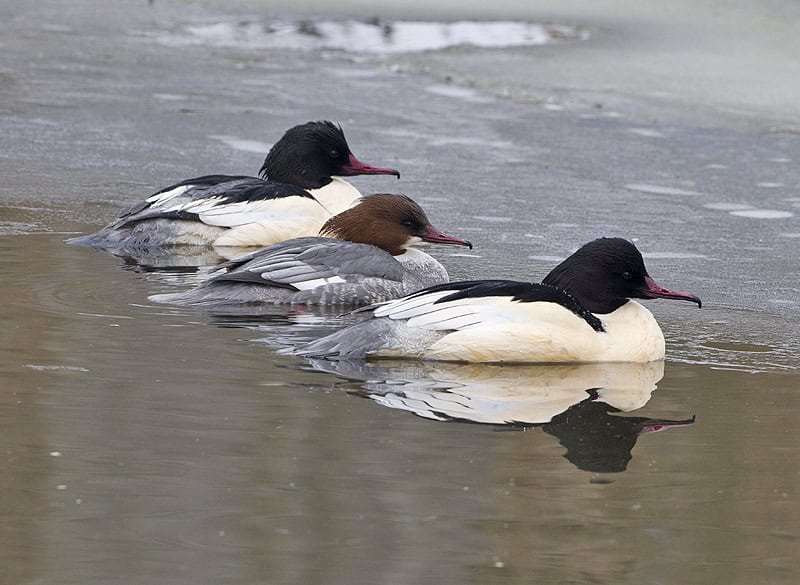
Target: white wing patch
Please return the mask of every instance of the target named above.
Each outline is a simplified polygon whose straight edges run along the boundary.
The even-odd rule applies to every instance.
[[[278,222],[318,223],[320,227],[331,215],[315,200],[299,196],[290,196],[278,198],[222,204],[218,198],[209,198],[210,205],[194,206],[188,205],[185,210],[197,213],[203,223],[225,227],[232,227],[257,222],[280,221]]]
[[[175,189],[152,195],[145,200],[153,206],[160,206],[175,198],[180,196],[190,189],[195,187],[193,185],[185,185],[174,188]]]
[[[310,290],[324,285],[331,284],[346,283],[345,279],[337,276],[326,278],[319,278],[306,281],[300,281],[292,282],[292,285],[299,290]]]

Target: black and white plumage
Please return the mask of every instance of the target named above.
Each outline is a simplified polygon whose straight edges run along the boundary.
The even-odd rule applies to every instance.
[[[663,359],[666,350],[663,333],[651,313],[632,298],[670,298],[701,303],[698,297],[661,288],[649,277],[640,253],[632,243],[619,238],[601,238],[585,245],[554,269],[541,284],[509,281],[470,281],[438,285],[374,307],[373,318],[330,335],[291,352],[300,355],[335,359],[372,356],[402,357],[471,362],[600,362],[611,361],[644,362]]]
[[[361,162],[352,154],[340,127],[328,121],[304,123],[288,130],[269,152],[258,177],[226,175],[208,175],[185,180],[165,188],[122,211],[116,220],[96,233],[70,240],[74,243],[103,248],[142,248],[172,245],[261,246],[295,237],[316,234],[327,219],[349,207],[361,196],[351,184],[337,177],[364,174],[399,174],[396,170],[371,166]]]
[[[252,303],[283,303],[317,305],[363,305],[398,297],[437,283],[445,282],[449,276],[443,266],[430,256],[409,246],[417,241],[422,241],[472,246],[465,240],[449,237],[434,229],[420,207],[409,198],[401,195],[378,194],[365,197],[354,207],[341,213],[327,222],[321,233],[332,237],[309,237],[292,239],[236,258],[218,267],[219,274],[197,288],[181,293],[154,295],[151,300],[170,303],[210,305]]]

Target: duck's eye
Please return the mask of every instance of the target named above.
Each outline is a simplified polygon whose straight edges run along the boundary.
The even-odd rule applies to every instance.
[[[630,271],[626,271],[622,273],[622,277],[626,280],[631,280],[633,277],[632,273]]]
[[[405,220],[400,223],[403,225],[403,226],[408,228],[411,229],[414,227],[414,222],[411,220]]]
[[[335,159],[339,158],[339,151],[336,149],[331,149],[329,152],[329,154],[330,158]]]

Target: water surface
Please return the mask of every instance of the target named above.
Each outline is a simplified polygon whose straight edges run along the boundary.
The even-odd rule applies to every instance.
[[[251,8],[165,2],[125,7],[83,0],[67,13],[57,2],[38,1],[0,10],[4,60],[0,72],[0,170],[0,255],[3,259],[0,416],[3,450],[0,581],[14,584],[203,583],[732,583],[796,583],[800,577],[797,431],[800,301],[797,267],[798,135],[695,111],[668,116],[634,93],[608,107],[575,107],[567,82],[547,86],[561,101],[506,99],[492,88],[494,76],[509,77],[521,59],[527,72],[552,66],[553,55],[598,50],[594,40],[501,52],[460,47],[422,57],[433,75],[406,72],[407,58],[194,44],[172,50],[152,40],[203,23],[252,18]],[[326,364],[278,356],[274,350],[340,327],[352,318],[301,310],[205,312],[152,304],[147,296],[197,284],[220,255],[119,257],[64,244],[66,237],[101,227],[124,205],[180,178],[213,172],[254,173],[266,149],[290,125],[322,117],[341,122],[357,157],[402,170],[402,181],[371,176],[353,180],[363,192],[402,191],[419,200],[437,227],[475,242],[470,254],[430,248],[457,278],[488,276],[539,280],[559,260],[590,238],[615,234],[635,240],[659,284],[702,296],[703,310],[684,303],[649,301],[667,336],[667,361],[652,368],[465,366],[408,362]],[[469,69],[475,83],[454,83],[439,69],[444,61]],[[629,36],[619,33],[628,54],[642,50]]]

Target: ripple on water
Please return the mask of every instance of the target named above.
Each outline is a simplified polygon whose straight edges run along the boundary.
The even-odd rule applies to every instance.
[[[188,96],[184,94],[162,93],[153,93],[152,96],[155,99],[163,101],[184,101],[188,99]]]
[[[642,254],[644,258],[653,259],[695,259],[708,258],[705,255],[685,252],[649,252],[645,253],[643,252]]]
[[[267,152],[270,148],[270,144],[260,141],[239,138],[237,137],[225,135],[210,135],[209,138],[220,141],[233,149],[246,152],[252,152],[262,154]]]
[[[661,132],[656,130],[645,128],[628,128],[628,132],[641,136],[645,137],[658,138],[663,138],[665,135]]]
[[[559,256],[539,255],[529,255],[528,258],[534,260],[548,262],[560,262],[564,260],[564,258]]]
[[[625,189],[636,191],[660,195],[696,196],[701,194],[697,191],[687,190],[679,188],[647,184],[637,184],[629,184],[625,185]]]
[[[52,372],[90,372],[88,368],[60,365],[28,364],[24,366],[35,371]]]
[[[502,216],[473,216],[473,219],[480,221],[494,223],[506,223],[513,222],[514,218]]]
[[[750,205],[746,204],[723,202],[718,202],[716,203],[712,203],[704,204],[703,207],[709,209],[723,211],[729,211],[744,210],[753,209],[754,207]]]
[[[490,103],[496,100],[492,97],[487,95],[482,95],[472,89],[460,87],[453,85],[431,85],[424,88],[427,92],[447,97],[454,98],[473,103]]]
[[[735,216],[759,219],[783,219],[793,217],[793,212],[767,209],[749,209],[745,210],[730,211],[730,214]]]

